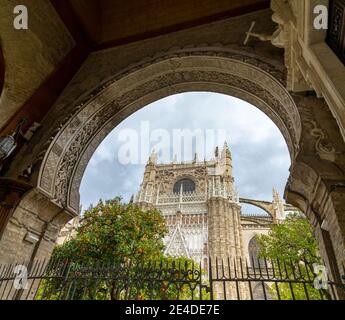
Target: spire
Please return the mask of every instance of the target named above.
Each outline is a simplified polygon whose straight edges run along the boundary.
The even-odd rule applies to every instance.
[[[193,161],[194,163],[198,162],[198,156],[196,152],[195,152]]]
[[[227,143],[225,140],[223,147],[220,160],[221,169],[224,175],[225,174],[227,176],[232,176],[232,161],[231,154]]]
[[[272,203],[274,210],[274,219],[278,219],[279,220],[284,219],[284,213],[285,211],[283,199],[280,196],[278,192],[274,187],[273,189],[273,199]]]
[[[157,155],[154,150],[153,150],[149,158],[145,167],[143,183],[143,185],[146,188],[147,183],[151,182],[151,183],[155,181],[156,169],[157,159]]]
[[[215,151],[215,157],[218,158],[219,154],[219,150],[218,146],[216,146]]]
[[[228,145],[226,141],[225,141],[223,146],[222,155],[223,158],[231,158],[231,153]]]
[[[277,202],[281,200],[280,197],[280,196],[277,190],[273,187],[273,191],[272,189],[273,195],[273,201],[276,201]]]
[[[157,155],[154,149],[153,149],[148,161],[148,163],[155,164],[157,163]]]

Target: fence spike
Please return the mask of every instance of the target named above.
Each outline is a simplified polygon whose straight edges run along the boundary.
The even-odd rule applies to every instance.
[[[204,288],[202,274],[202,261],[194,262],[167,259],[165,264],[162,259],[145,262],[141,261],[135,264],[133,260],[128,260],[120,265],[109,261],[98,260],[94,263],[78,264],[65,260],[61,261],[43,259],[31,261],[31,271],[28,275],[29,283],[29,290],[13,293],[12,284],[16,276],[13,272],[18,263],[0,265],[0,298],[13,299],[31,299],[36,298],[49,300],[53,298],[62,299],[99,298],[106,299],[110,298],[127,299],[140,298],[139,294],[143,285],[150,298],[157,299],[157,285],[160,290],[163,284],[169,284],[165,287],[164,298],[172,286],[177,288],[177,296],[182,294],[182,290],[190,290],[190,297],[200,299],[202,298]],[[250,267],[250,260],[239,257],[214,257],[214,261],[209,255],[208,260],[208,275],[210,298],[214,298],[213,294],[216,289],[226,298],[241,299],[250,294],[251,299],[256,299],[256,282],[259,287],[261,298],[270,299],[267,283],[275,283],[271,288],[276,290],[275,298],[281,299],[279,283],[284,283],[288,285],[292,299],[298,299],[300,294],[305,295],[306,300],[311,298],[307,289],[313,285],[313,280],[308,273],[307,264],[305,273],[303,265],[294,263],[292,259],[286,260],[270,260],[264,258],[258,268],[261,272],[261,278],[257,277],[255,270],[255,262],[253,268]],[[340,283],[329,282],[330,288],[328,293],[324,290],[319,292],[321,299],[338,299],[334,286],[345,286]],[[176,276],[176,272],[186,271],[187,277]],[[49,284],[57,282],[60,286],[55,288]],[[296,290],[296,284],[300,285],[301,291]],[[28,266],[29,262],[22,262],[21,264]],[[94,289],[89,291],[91,283]],[[110,289],[111,284],[115,284],[114,288]],[[199,291],[200,296],[194,295]],[[231,263],[234,263],[233,272]],[[217,271],[215,276],[213,270]]]

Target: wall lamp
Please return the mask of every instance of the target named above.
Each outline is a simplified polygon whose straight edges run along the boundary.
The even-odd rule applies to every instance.
[[[18,123],[14,131],[10,134],[6,136],[2,137],[0,137],[0,161],[4,160],[10,156],[17,146],[17,139],[19,135],[23,136],[22,130],[21,130],[23,126],[27,121],[27,119],[26,118],[22,118]]]

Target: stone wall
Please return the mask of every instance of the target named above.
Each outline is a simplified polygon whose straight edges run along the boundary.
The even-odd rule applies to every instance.
[[[0,20],[1,44],[5,60],[5,82],[4,89],[0,97],[0,128],[2,128],[6,123],[23,104],[28,99],[32,96],[35,91],[47,77],[58,65],[63,58],[74,46],[74,41],[52,6],[49,1],[43,0],[23,0],[19,3],[15,0],[1,1]],[[13,21],[15,16],[13,12],[15,7],[20,4],[26,6],[28,10],[28,30],[15,30],[13,26]]]
[[[299,207],[307,216],[312,225],[321,250],[321,254],[331,274],[339,281],[340,277],[339,272],[344,272],[345,252],[344,204],[345,169],[345,146],[340,131],[332,114],[324,100],[313,97],[301,97],[299,105],[303,127],[303,131],[300,151],[290,169],[291,174],[286,187],[285,198],[288,202]]]
[[[29,261],[34,258],[39,259],[44,259],[49,258],[53,249],[56,244],[57,237],[60,230],[72,217],[66,212],[54,204],[44,196],[34,190],[30,190],[23,198],[15,210],[1,238],[0,245],[0,264],[5,263],[10,263],[24,261]]]

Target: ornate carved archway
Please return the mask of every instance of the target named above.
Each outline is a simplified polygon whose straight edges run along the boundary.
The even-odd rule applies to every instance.
[[[78,214],[79,204],[79,185],[87,164],[93,153],[105,136],[126,117],[147,104],[172,94],[189,91],[210,91],[231,95],[247,101],[257,107],[270,117],[280,130],[286,141],[292,161],[290,178],[286,190],[285,198],[291,203],[304,211],[312,223],[321,248],[321,252],[335,279],[339,279],[339,273],[345,260],[344,196],[345,174],[345,145],[336,122],[324,100],[312,96],[292,95],[285,89],[284,74],[280,65],[275,66],[263,61],[253,53],[243,53],[239,48],[212,46],[195,48],[195,46],[156,54],[116,74],[105,83],[100,84],[82,103],[78,103],[70,113],[72,106],[68,104],[62,106],[66,113],[70,114],[69,118],[57,128],[53,126],[54,135],[47,144],[43,143],[35,151],[34,174],[28,178],[35,188],[32,192],[45,209],[48,202],[54,208],[42,210],[30,197],[20,201],[28,206],[21,206],[13,213],[13,221],[22,219],[23,214],[33,216],[33,221],[40,220],[42,214],[48,217],[47,227],[37,232],[42,235],[42,244],[38,242],[35,251],[47,256],[51,252],[58,229],[74,215]],[[5,235],[0,248],[8,248],[18,234],[8,231]],[[325,233],[322,228],[325,218],[329,225],[329,232]],[[40,162],[38,178],[35,170]],[[9,248],[10,254],[14,254],[13,248]]]
[[[74,114],[61,128],[48,148],[41,166],[37,186],[39,190],[51,199],[55,203],[73,213],[77,215],[79,206],[79,186],[86,166],[93,153],[99,144],[112,129],[125,118],[142,107],[154,101],[172,94],[189,91],[211,91],[231,95],[242,99],[256,106],[272,119],[280,130],[286,141],[292,160],[297,155],[301,133],[301,122],[295,102],[284,86],[284,74],[271,65],[251,56],[242,54],[237,51],[226,48],[206,47],[208,48],[184,49],[169,52],[146,60],[116,75],[106,83],[97,88],[82,104],[76,106]]]

